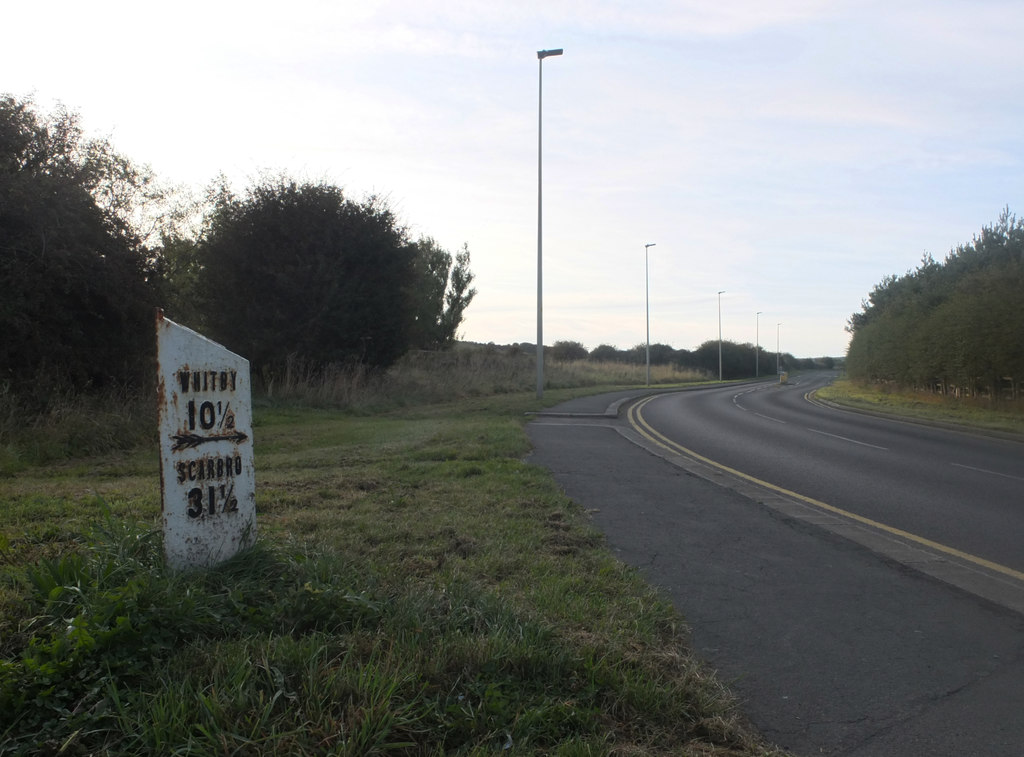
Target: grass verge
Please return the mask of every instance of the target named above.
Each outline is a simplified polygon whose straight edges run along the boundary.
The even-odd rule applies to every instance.
[[[930,393],[895,389],[845,380],[838,380],[831,385],[818,390],[815,395],[824,400],[856,409],[882,413],[917,420],[1013,434],[1024,434],[1024,410],[1019,403],[1004,402],[998,403],[983,399],[971,400],[952,398]]]
[[[745,724],[729,691],[691,654],[682,618],[632,570],[615,561],[578,506],[564,497],[547,473],[525,462],[524,412],[536,406],[530,394],[514,393],[365,415],[287,406],[261,407],[256,414],[257,505],[262,539],[257,547],[212,570],[178,574],[165,569],[158,530],[159,496],[156,449],[139,448],[15,471],[0,480],[0,754],[339,754],[775,755]],[[552,390],[546,398],[553,403],[570,397],[570,390]]]

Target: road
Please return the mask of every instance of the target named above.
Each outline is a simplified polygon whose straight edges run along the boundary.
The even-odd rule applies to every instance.
[[[842,411],[811,402],[806,395],[831,379],[830,374],[809,374],[786,385],[774,384],[657,396],[645,403],[640,415],[649,426],[683,447],[764,481],[951,548],[1024,572],[1024,444]]]
[[[653,396],[606,414],[604,405],[619,397],[574,402],[530,424],[534,462],[550,468],[567,493],[587,509],[621,559],[636,566],[672,600],[691,624],[694,647],[733,685],[745,712],[769,739],[801,755],[1020,755],[1024,744],[1024,581],[1017,577],[1022,565],[1013,544],[1021,523],[1015,516],[1023,447],[1019,444],[864,417],[815,405],[805,399],[813,380],[801,379],[786,387],[764,384]]]

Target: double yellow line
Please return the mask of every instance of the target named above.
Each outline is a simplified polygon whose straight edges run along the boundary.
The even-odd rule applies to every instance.
[[[1024,573],[1005,566],[888,525],[770,483],[715,461],[677,443],[654,429],[643,417],[643,408],[658,396],[654,395],[632,405],[628,411],[628,419],[634,430],[647,440],[672,453],[688,457],[739,478],[824,511],[858,523],[935,551],[1024,582]]]

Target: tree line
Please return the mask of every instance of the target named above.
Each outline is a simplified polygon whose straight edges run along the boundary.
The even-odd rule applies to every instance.
[[[837,366],[833,357],[809,358],[797,358],[789,353],[778,353],[752,344],[723,340],[721,344],[721,358],[722,378],[726,380],[772,375],[779,371],[831,369]],[[556,361],[588,360],[595,362],[614,362],[638,365],[646,364],[648,350],[645,342],[624,350],[605,343],[589,351],[579,341],[563,340],[545,348],[545,355]],[[656,343],[650,345],[650,361],[652,365],[673,365],[678,368],[699,371],[717,379],[719,368],[719,340],[708,340],[694,350],[678,349],[666,344]],[[535,351],[533,344],[516,344],[514,348],[521,351]]]
[[[952,250],[940,264],[927,254],[918,267],[902,276],[888,276],[873,289],[859,312],[851,316],[847,327],[852,336],[847,356],[847,370],[850,378],[963,397],[978,396],[1020,398],[1024,374],[1024,222],[1012,215],[1007,207],[994,225],[985,227],[973,240]]]
[[[106,139],[85,137],[78,115],[60,106],[50,113],[40,113],[32,101],[0,95],[0,356],[0,385],[20,396],[41,399],[57,391],[145,387],[152,378],[154,309],[205,333],[251,360],[257,372],[273,371],[295,357],[311,365],[354,362],[376,370],[388,367],[409,349],[440,349],[454,344],[465,310],[475,295],[468,246],[453,254],[428,237],[414,239],[381,196],[353,199],[331,183],[296,180],[285,175],[261,177],[239,194],[222,178],[209,189],[204,199],[189,206],[160,184],[152,171],[121,156]]]

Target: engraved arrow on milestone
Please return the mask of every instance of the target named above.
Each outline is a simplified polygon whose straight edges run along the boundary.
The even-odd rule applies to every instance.
[[[236,443],[241,443],[248,440],[248,436],[239,430],[232,433],[209,436],[202,436],[194,433],[180,434],[176,434],[171,437],[175,442],[172,448],[173,451],[197,447],[202,444],[209,442],[222,441],[230,441]]]

